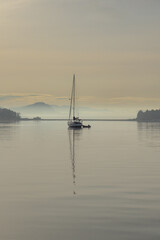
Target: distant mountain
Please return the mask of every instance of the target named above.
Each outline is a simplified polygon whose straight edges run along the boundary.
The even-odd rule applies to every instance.
[[[43,102],[36,102],[36,103],[22,107],[25,109],[33,109],[31,110],[36,109],[40,109],[38,110],[44,109],[48,110],[49,108],[49,110],[53,109],[53,106],[45,103]]]
[[[38,117],[36,116],[43,118],[55,118],[62,117],[66,118],[68,115],[68,106],[64,106],[50,105],[43,102],[37,102],[32,104],[20,107],[13,108],[13,110],[21,113],[22,117]]]

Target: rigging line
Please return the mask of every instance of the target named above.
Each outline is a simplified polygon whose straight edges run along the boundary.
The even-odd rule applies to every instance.
[[[73,87],[72,85],[72,89],[70,101],[70,107],[69,116],[69,120],[70,120],[72,109],[73,95]]]
[[[76,83],[76,87],[75,91],[76,97],[75,102],[76,100],[76,114],[78,118],[79,116],[79,100],[78,102],[79,98],[79,94],[78,89],[79,89],[77,85],[78,85],[78,80]]]

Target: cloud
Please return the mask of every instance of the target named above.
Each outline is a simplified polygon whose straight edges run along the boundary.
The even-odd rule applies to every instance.
[[[96,98],[95,96],[83,96],[79,98],[78,101],[81,102],[93,102],[97,99]]]
[[[5,94],[0,94],[0,102],[3,102],[3,105],[8,106],[19,106],[27,104],[31,104],[37,102],[42,102],[53,103],[55,101],[55,97],[54,96],[50,94],[36,93],[7,93]]]
[[[20,96],[16,95],[18,96],[14,95],[2,95],[1,93],[0,97],[0,101],[4,101],[12,99],[22,98],[24,96]]]
[[[0,6],[3,7],[7,7],[8,9],[13,7],[16,6],[21,5],[25,3],[31,2],[31,0],[1,0],[0,2]]]
[[[119,97],[117,98],[111,98],[107,99],[107,102],[112,104],[116,104],[129,103],[139,103],[154,102],[160,102],[160,98],[153,98],[137,97]]]
[[[25,9],[26,5],[28,5],[28,4],[33,2],[35,0],[0,0],[0,21],[1,19],[0,27],[2,24],[4,20],[6,24],[8,21],[12,16],[11,17],[12,13],[11,15],[12,12],[16,12],[18,8],[19,9],[23,9],[21,8]]]
[[[64,97],[66,96],[62,97],[56,97],[56,100],[69,100],[69,97]]]

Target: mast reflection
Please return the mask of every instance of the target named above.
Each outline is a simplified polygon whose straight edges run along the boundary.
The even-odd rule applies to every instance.
[[[68,129],[69,139],[70,153],[71,165],[72,171],[73,187],[73,195],[76,195],[77,194],[75,188],[76,190],[76,161],[75,163],[76,155],[76,150],[75,152],[76,143],[79,139],[80,134],[81,136],[82,130],[83,129],[69,129],[71,128]]]

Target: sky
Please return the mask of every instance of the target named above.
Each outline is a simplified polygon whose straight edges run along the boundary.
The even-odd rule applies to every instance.
[[[18,106],[30,104],[40,101],[50,104],[63,105],[69,105],[68,98],[71,92],[72,78],[75,72],[80,106],[85,106],[97,109],[97,113],[101,109],[115,117],[135,117],[139,109],[146,110],[144,109],[160,108],[160,11],[160,0],[124,0],[0,0],[0,106],[5,107]]]

